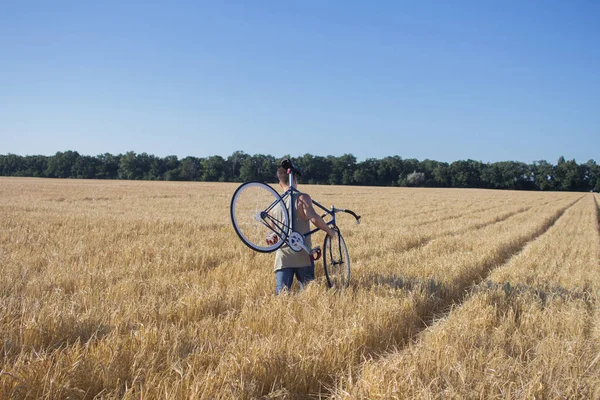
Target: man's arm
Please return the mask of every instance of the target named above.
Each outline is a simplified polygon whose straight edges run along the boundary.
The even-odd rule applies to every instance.
[[[302,194],[298,199],[299,204],[307,219],[309,220],[318,228],[325,231],[329,236],[333,238],[335,234],[335,232],[323,219],[314,209],[311,197],[307,194]]]

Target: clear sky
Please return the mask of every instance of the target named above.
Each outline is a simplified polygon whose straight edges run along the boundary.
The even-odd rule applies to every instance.
[[[582,162],[600,157],[600,0],[552,1],[168,1],[0,1],[0,154],[47,155],[71,149],[87,155],[132,151],[164,156],[228,156],[238,149],[251,154],[334,155],[352,153],[360,160],[391,155],[448,162],[469,158],[486,162],[509,160],[529,162],[542,159],[555,163],[559,155]]]

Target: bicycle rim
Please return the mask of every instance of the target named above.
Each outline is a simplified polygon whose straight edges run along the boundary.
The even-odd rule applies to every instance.
[[[233,195],[230,208],[232,223],[237,234],[244,243],[253,250],[260,252],[272,252],[282,246],[287,237],[289,230],[289,221],[288,210],[279,194],[269,186],[261,182],[248,182],[241,185]],[[268,236],[274,233],[279,240],[275,244],[269,245],[266,240]]]
[[[341,234],[339,232],[333,240],[329,236],[325,236],[323,257],[324,267],[328,285],[331,288],[341,288],[348,287],[350,280],[350,263],[349,254],[344,240]]]

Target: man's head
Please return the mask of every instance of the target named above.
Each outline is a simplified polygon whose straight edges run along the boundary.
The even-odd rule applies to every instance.
[[[286,188],[289,186],[289,176],[286,169],[282,167],[279,167],[277,171],[277,175],[279,180],[279,183],[281,187]]]

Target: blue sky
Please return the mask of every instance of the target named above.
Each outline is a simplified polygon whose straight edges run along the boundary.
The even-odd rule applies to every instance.
[[[410,158],[451,161],[469,158],[486,162],[513,160],[529,162],[542,159],[555,162],[559,156],[583,162],[600,156],[600,2],[590,1],[304,1],[147,2],[127,1],[0,1],[0,154],[50,154],[73,149],[83,154],[145,152],[159,156],[227,156],[237,150],[274,155],[310,153],[320,155],[352,153],[360,159],[393,155]]]

